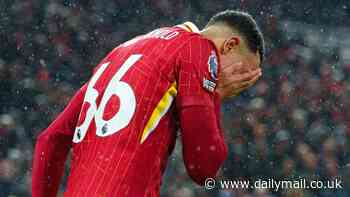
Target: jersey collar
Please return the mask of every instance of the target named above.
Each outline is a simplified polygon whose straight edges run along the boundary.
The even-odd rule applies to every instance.
[[[186,22],[182,24],[177,25],[177,27],[179,27],[187,31],[195,33],[200,33],[200,31],[197,26],[193,23],[189,21]]]

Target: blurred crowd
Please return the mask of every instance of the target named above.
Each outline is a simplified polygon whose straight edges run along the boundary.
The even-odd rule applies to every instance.
[[[341,179],[343,189],[289,189],[277,191],[261,190],[215,190],[208,192],[191,182],[184,169],[181,156],[181,146],[177,146],[169,161],[162,187],[162,197],[176,197],[215,196],[219,197],[254,196],[296,196],[334,196],[345,197],[350,195],[350,111],[347,111],[350,106],[350,40],[340,35],[349,35],[350,29],[345,28],[350,14],[350,7],[346,1],[337,1],[337,3],[318,5],[316,0],[307,13],[300,1],[270,1],[244,0],[194,1],[149,0],[145,1],[123,0],[81,1],[77,0],[2,0],[0,4],[0,163],[0,197],[23,197],[30,196],[31,159],[36,136],[56,117],[74,93],[89,77],[94,66],[112,49],[119,44],[137,35],[161,26],[168,26],[190,20],[202,27],[212,14],[228,8],[250,11],[263,29],[267,45],[266,61],[263,66],[263,77],[254,87],[231,100],[224,103],[222,121],[230,151],[230,156],[220,174],[220,179],[243,180],[252,180],[274,178],[279,180],[286,179],[328,180]],[[315,33],[308,32],[308,26],[303,20],[303,16],[308,23],[314,23],[312,28]],[[331,26],[330,19],[334,19],[337,28]],[[62,195],[64,185],[60,189]],[[290,26],[294,22],[300,22]],[[327,33],[327,39],[323,39]]]

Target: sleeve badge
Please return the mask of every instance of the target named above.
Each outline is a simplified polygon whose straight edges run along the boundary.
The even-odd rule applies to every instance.
[[[211,76],[211,77],[213,80],[217,80],[218,78],[218,63],[216,54],[214,50],[213,50],[210,55],[208,61],[208,66],[209,72]]]
[[[203,84],[202,84],[204,88],[210,92],[214,92],[216,85],[216,83],[212,81],[205,78],[203,80]]]

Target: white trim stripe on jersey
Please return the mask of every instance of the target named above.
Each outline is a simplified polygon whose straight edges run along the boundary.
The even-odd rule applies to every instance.
[[[177,27],[179,27],[187,31],[196,33],[200,33],[200,31],[197,26],[193,23],[189,21],[186,22],[182,24],[177,25]]]

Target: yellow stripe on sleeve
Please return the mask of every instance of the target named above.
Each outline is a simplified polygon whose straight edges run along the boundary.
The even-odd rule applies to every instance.
[[[177,94],[177,85],[175,81],[166,92],[161,99],[154,110],[153,111],[143,131],[141,138],[141,144],[146,140],[148,136],[152,133],[159,123],[162,117],[166,114],[170,107],[173,101]]]

